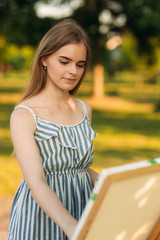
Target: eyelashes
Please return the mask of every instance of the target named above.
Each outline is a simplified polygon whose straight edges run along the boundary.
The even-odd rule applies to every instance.
[[[85,66],[85,64],[78,64],[76,65],[80,68],[84,68]]]
[[[68,63],[70,62],[66,61],[59,60],[59,62],[63,65],[65,65],[70,64]],[[77,64],[76,66],[79,68],[84,68],[85,66],[85,64]]]
[[[68,62],[60,60],[58,61],[63,65],[67,65],[68,63]]]

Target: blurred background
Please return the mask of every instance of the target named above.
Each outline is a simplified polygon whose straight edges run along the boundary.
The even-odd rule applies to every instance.
[[[88,73],[77,95],[76,96],[89,102],[93,109],[93,114],[92,127],[99,135],[94,141],[94,148],[95,150],[93,168],[98,171],[104,168],[123,164],[135,161],[150,160],[160,156],[160,57],[160,0],[57,0],[0,0],[0,194],[1,198],[13,196],[19,184],[22,177],[16,158],[11,158],[12,148],[9,126],[10,115],[20,98],[23,89],[29,77],[29,70],[37,45],[45,33],[56,23],[65,18],[73,18],[84,28],[90,37],[92,52],[92,59]],[[4,213],[0,209],[0,220]]]

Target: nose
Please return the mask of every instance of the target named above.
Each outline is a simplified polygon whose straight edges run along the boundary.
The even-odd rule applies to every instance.
[[[75,75],[77,72],[77,66],[75,64],[71,64],[69,67],[69,73]]]

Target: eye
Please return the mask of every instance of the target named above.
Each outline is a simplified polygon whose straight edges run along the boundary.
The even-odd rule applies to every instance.
[[[59,62],[63,65],[67,65],[69,63],[66,61],[59,60]]]
[[[77,67],[80,68],[84,68],[85,66],[85,64],[77,64]]]

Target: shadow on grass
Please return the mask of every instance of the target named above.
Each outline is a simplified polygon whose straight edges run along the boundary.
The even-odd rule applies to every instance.
[[[11,156],[13,149],[13,148],[12,144],[11,139],[7,138],[9,139],[5,138],[2,138],[4,139],[0,139],[0,155]]]
[[[0,103],[0,126],[1,128],[5,128],[5,129],[9,128],[10,124],[10,116],[14,108],[14,104],[8,104]]]
[[[93,110],[93,124],[94,128],[98,131],[102,131],[107,128],[110,127],[114,128],[115,131],[119,133],[136,133],[141,134],[147,136],[160,136],[160,116],[159,119],[151,118],[151,113],[144,114],[138,113],[140,114],[134,113],[129,113],[111,112],[107,111]]]
[[[118,150],[111,150],[107,149],[101,151],[95,150],[95,159],[93,165],[100,168],[105,168],[118,165],[125,164],[135,161],[151,160],[151,159],[155,158],[160,157],[160,153],[158,150],[146,149],[138,149]],[[123,158],[123,162],[122,160]]]
[[[10,129],[10,116],[14,108],[14,104],[4,104],[0,103],[0,128],[5,131]],[[9,136],[4,136],[4,134],[2,131],[2,137],[0,137],[0,153],[1,155],[10,156],[13,150],[11,139],[9,134]]]
[[[4,87],[0,89],[0,93],[12,93],[10,94],[17,93],[15,94],[20,93],[22,92],[22,87]]]

